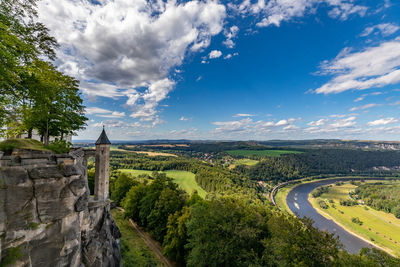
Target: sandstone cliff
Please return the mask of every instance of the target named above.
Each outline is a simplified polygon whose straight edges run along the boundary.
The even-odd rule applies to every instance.
[[[77,153],[58,155],[46,152],[20,151],[14,151],[12,155],[5,156],[0,151],[0,256],[2,264],[10,263],[14,266],[121,266],[121,262],[119,242],[120,234],[119,230],[110,214],[110,206],[109,201],[95,201],[90,195],[86,176],[87,170],[83,150]]]

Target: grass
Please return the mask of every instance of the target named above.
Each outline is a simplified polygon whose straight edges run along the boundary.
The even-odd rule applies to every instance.
[[[121,240],[121,250],[123,265],[126,266],[164,266],[157,257],[152,250],[151,251],[133,228],[132,227],[127,219],[125,219],[123,213],[117,209],[113,209],[111,212],[113,217],[117,224],[120,230],[122,235]]]
[[[175,183],[176,183],[184,190],[189,194],[190,194],[194,191],[192,190],[197,190],[198,194],[204,199],[207,193],[204,189],[199,186],[195,180],[195,174],[191,173],[191,172],[175,170],[167,170],[169,171],[165,171],[161,172],[164,173],[169,177],[173,179]],[[120,169],[120,171],[136,176],[144,174],[146,175],[150,175],[154,172],[152,171],[144,170],[124,169]]]
[[[312,198],[310,193],[310,201],[313,206],[320,211],[318,203],[321,200],[325,200],[329,207],[328,209],[324,209],[323,212],[348,230],[372,242],[385,249],[390,253],[397,256],[400,256],[400,219],[398,219],[392,214],[386,213],[382,211],[378,211],[365,205],[349,206],[341,206],[339,201],[349,199],[349,191],[354,189],[357,187],[347,182],[343,185],[339,186],[334,185],[330,187],[328,193],[323,194],[317,198]],[[358,218],[362,223],[362,225],[352,222],[353,218]],[[330,199],[335,203],[329,203]],[[389,181],[388,181],[385,183],[394,183]]]
[[[30,139],[11,139],[0,142],[0,151],[10,152],[14,149],[24,149],[35,150],[44,151],[48,151],[50,150],[46,149],[42,143],[36,140]]]
[[[274,157],[278,157],[283,154],[296,154],[303,153],[303,152],[291,150],[228,150],[227,153],[232,156],[244,156],[244,157],[256,155],[254,156],[263,156]]]
[[[246,159],[240,159],[236,160],[233,164],[237,166],[238,165],[254,166],[255,165],[259,162],[258,160]]]
[[[289,208],[286,201],[286,198],[288,194],[294,187],[298,185],[299,184],[290,184],[286,186],[279,189],[275,196],[275,201],[277,206],[283,211],[285,211],[291,214],[293,214],[291,210]]]

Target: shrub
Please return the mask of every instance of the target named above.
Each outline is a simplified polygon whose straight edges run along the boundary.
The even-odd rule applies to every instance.
[[[324,187],[320,187],[315,190],[312,194],[313,197],[316,198],[320,196],[324,193],[328,193],[329,189],[329,187],[325,186],[327,187],[322,186]]]
[[[328,209],[329,207],[326,203],[326,202],[322,200],[318,202],[320,207],[323,209]]]
[[[398,206],[394,208],[393,211],[392,211],[395,216],[395,217],[400,219],[400,206]]]
[[[357,217],[353,217],[352,220],[352,222],[357,224],[361,225],[364,223]]]
[[[51,142],[47,147],[50,150],[58,154],[66,153],[69,152],[70,149],[72,144],[71,143],[64,140],[60,140],[56,139],[56,140]]]

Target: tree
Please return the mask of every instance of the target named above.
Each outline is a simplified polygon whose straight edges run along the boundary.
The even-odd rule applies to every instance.
[[[267,218],[255,208],[244,204],[240,200],[228,199],[217,199],[210,202],[197,204],[192,207],[192,215],[190,219],[187,223],[188,237],[189,235],[187,247],[190,251],[187,260],[187,266],[261,266],[260,258],[264,250],[262,240],[268,236],[266,224]]]
[[[87,119],[84,115],[84,108],[79,91],[77,80],[61,73],[50,63],[44,60],[55,60],[56,40],[50,36],[49,31],[46,26],[37,21],[36,0],[2,0],[0,4],[0,129],[8,123],[15,124],[11,129],[15,133],[26,131],[30,135],[35,127],[43,137],[45,145],[49,145],[49,135],[63,137],[83,128]]]
[[[39,133],[43,138],[44,144],[48,145],[50,136],[60,136],[62,141],[65,135],[70,134],[83,128],[87,119],[84,115],[84,108],[82,99],[79,94],[78,81],[73,78],[63,74],[55,69],[50,63],[42,61],[35,61],[35,67],[31,68],[29,73],[25,73],[21,83],[22,101],[21,106],[22,112],[22,126],[26,131],[31,132],[33,128],[37,129]]]
[[[9,107],[13,105],[20,100],[20,86],[21,76],[32,63],[40,57],[47,58],[51,60],[55,59],[55,53],[54,48],[58,47],[55,39],[49,35],[49,30],[41,23],[36,21],[37,16],[36,5],[37,0],[2,0],[0,3],[0,95],[0,126],[4,125],[9,111]]]
[[[164,254],[171,259],[184,266],[189,252],[187,246],[188,241],[187,228],[187,224],[191,217],[191,206],[206,202],[195,191],[186,202],[182,210],[176,212],[168,217],[167,232],[164,238],[163,247],[163,254]]]
[[[398,206],[393,209],[393,213],[396,217],[396,218],[400,219],[400,206]]]
[[[121,173],[114,183],[113,189],[111,193],[111,197],[118,205],[122,202],[121,201],[126,195],[129,191],[132,186],[138,185],[138,182],[134,181],[133,178],[124,173]]]
[[[148,227],[151,231],[154,238],[162,242],[167,231],[167,227],[168,217],[176,212],[181,210],[184,203],[184,192],[176,188],[172,188],[166,187],[161,192],[159,197],[150,213],[148,217]]]

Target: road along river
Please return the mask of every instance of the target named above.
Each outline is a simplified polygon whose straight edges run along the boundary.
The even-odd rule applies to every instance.
[[[338,179],[331,179],[301,184],[291,190],[287,196],[286,201],[290,210],[299,217],[306,217],[311,218],[314,222],[314,226],[321,230],[324,230],[337,235],[347,251],[351,253],[358,253],[359,250],[364,247],[373,247],[371,244],[356,236],[347,231],[333,221],[323,216],[316,211],[308,200],[308,197],[311,191],[318,187],[331,184],[337,181],[341,181],[356,180],[353,178],[342,178]],[[378,178],[371,178],[371,180],[383,180]]]

